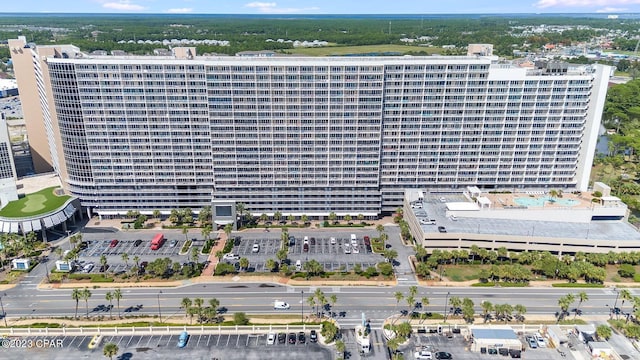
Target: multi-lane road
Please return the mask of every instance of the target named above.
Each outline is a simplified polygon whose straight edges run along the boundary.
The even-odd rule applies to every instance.
[[[172,316],[185,314],[179,306],[183,297],[202,298],[206,301],[211,298],[217,298],[228,313],[245,312],[249,314],[280,313],[308,315],[311,310],[306,299],[317,287],[291,287],[274,283],[231,283],[192,284],[176,288],[123,288],[120,309],[123,314]],[[424,310],[440,314],[448,310],[445,300],[454,296],[461,298],[470,297],[476,305],[476,313],[481,313],[481,302],[520,304],[525,306],[529,315],[552,315],[559,310],[558,298],[570,292],[586,291],[590,299],[581,305],[583,317],[608,315],[617,298],[617,291],[611,288],[597,289],[515,288],[497,288],[419,287],[416,302],[423,297],[429,298],[429,305]],[[375,324],[380,323],[383,319],[408,307],[406,300],[396,301],[394,294],[397,290],[407,294],[409,286],[394,287],[318,287],[327,295],[336,294],[337,300],[333,312],[345,312],[345,316],[339,318],[339,322],[349,325],[359,323],[363,313]],[[75,312],[75,302],[72,298],[70,289],[39,290],[34,287],[19,286],[14,289],[7,290],[2,298],[7,317],[20,317],[73,316]],[[104,294],[111,289],[90,289],[92,295],[88,302],[90,316],[109,315],[105,312],[91,310],[100,305],[108,305]],[[274,300],[282,300],[291,304],[291,308],[285,311],[273,309]],[[79,315],[85,315],[85,302],[81,300],[79,306]],[[126,309],[142,305],[141,309],[125,313]],[[623,307],[623,311],[631,311],[628,301]],[[618,298],[616,306],[622,307],[622,300]],[[114,303],[113,315],[117,314],[118,310]]]

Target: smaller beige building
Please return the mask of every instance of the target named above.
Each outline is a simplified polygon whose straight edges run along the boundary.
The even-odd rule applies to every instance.
[[[501,349],[505,348],[511,350],[522,350],[523,345],[514,330],[508,326],[472,326],[470,328],[472,339],[472,344],[470,350],[474,352],[481,352],[485,353],[490,349]]]

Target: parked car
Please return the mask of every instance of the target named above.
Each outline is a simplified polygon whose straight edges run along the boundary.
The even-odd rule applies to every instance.
[[[330,243],[331,245],[335,245],[337,242],[336,243],[336,239],[335,237],[331,237],[330,239]]]
[[[310,335],[310,342],[315,343],[316,343],[318,338],[317,339],[317,334],[316,330],[311,330]]]
[[[446,233],[447,231],[445,227],[443,226],[438,226],[438,231],[441,233]]]
[[[280,344],[284,344],[286,341],[286,334],[284,333],[278,333],[277,337],[279,345]]]
[[[301,330],[298,334],[298,343],[301,344],[305,344],[306,342],[306,337],[304,332],[302,331]]]
[[[295,265],[296,271],[301,271],[302,269],[302,265],[301,260],[297,260]]]
[[[189,337],[189,335],[187,331],[183,331],[180,335],[178,341],[178,345],[176,345],[180,348],[184,348],[187,344]]]
[[[315,237],[311,237],[310,239],[310,243],[311,245],[315,245],[316,244],[316,240]]]
[[[445,197],[440,197],[439,200],[441,203],[445,203],[447,201]]]
[[[267,337],[267,345],[274,345],[276,340],[276,334],[274,333],[269,333]]]
[[[305,243],[303,245],[303,252],[308,252],[309,250],[309,244]]]
[[[527,340],[528,344],[531,349],[536,349],[538,347],[537,344],[537,340],[532,337],[527,337]]]
[[[294,246],[296,242],[296,240],[294,236],[292,235],[290,236],[289,237],[289,246]]]
[[[296,334],[294,333],[289,333],[288,336],[288,343],[291,344],[296,344]]]
[[[239,256],[233,253],[226,253],[228,254],[224,254],[222,259],[225,260],[230,260],[228,261],[235,260],[239,260],[240,258]]]
[[[83,271],[85,273],[89,273],[94,267],[95,266],[92,262],[85,265],[84,264]]]
[[[442,351],[440,351],[435,353],[435,358],[438,359],[452,359],[452,355],[450,353]]]
[[[115,239],[113,239],[110,243],[110,247],[112,248],[117,246],[119,242],[119,240]]]
[[[277,310],[285,310],[290,308],[290,305],[287,303],[283,301],[279,300],[275,300],[274,303],[274,309]]]
[[[172,240],[171,241],[169,245],[170,247],[174,247],[178,244],[178,240],[174,239]]]
[[[414,353],[414,358],[417,360],[432,360],[433,358],[432,352],[423,350]]]
[[[142,268],[146,268],[148,265],[148,261],[144,261],[140,263],[140,267]]]
[[[345,254],[350,254],[351,252],[351,247],[349,243],[346,243],[343,245],[344,251]]]
[[[134,246],[137,247],[142,243],[142,240],[141,239],[137,239],[136,241],[135,239]]]
[[[88,248],[88,242],[84,241],[80,243],[79,248],[82,250],[84,250]]]
[[[357,246],[353,246],[352,249],[352,253],[357,254],[359,253],[359,247]]]
[[[260,250],[260,245],[258,244],[253,244],[252,249],[252,253],[258,253]]]
[[[363,241],[364,239],[364,244],[367,246],[371,246],[370,237],[368,236],[364,236]]]
[[[536,338],[538,345],[539,348],[546,348],[546,343],[543,337],[539,335],[536,335]]]

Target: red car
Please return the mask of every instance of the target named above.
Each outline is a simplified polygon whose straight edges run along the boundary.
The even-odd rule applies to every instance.
[[[369,236],[364,236],[364,244],[367,246],[371,246],[370,240]]]
[[[119,240],[115,239],[111,241],[110,246],[112,248],[117,246],[119,242]]]

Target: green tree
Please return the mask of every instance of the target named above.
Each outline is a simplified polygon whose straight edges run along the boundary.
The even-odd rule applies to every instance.
[[[126,253],[122,253],[121,258],[125,263],[125,264],[128,269],[128,265],[129,255],[125,252]]]
[[[578,304],[576,310],[579,310],[581,305],[583,302],[588,300],[589,299],[588,294],[584,291],[582,291],[577,294]],[[578,313],[578,311],[576,311],[574,315],[574,320]]]
[[[233,320],[235,325],[248,325],[249,323],[249,319],[246,314],[247,313],[241,312],[235,312],[233,316]]]
[[[608,340],[612,335],[612,330],[609,326],[605,324],[601,324],[596,327],[596,333],[597,337],[601,339]]]
[[[192,307],[192,301],[190,298],[186,297],[181,300],[181,306],[180,306],[185,312],[185,316],[187,316],[190,308]]]
[[[116,288],[113,292],[113,298],[116,300],[118,309],[118,317],[121,318],[120,307],[120,300],[123,298],[122,293],[120,288]]]
[[[119,350],[118,346],[114,343],[110,343],[112,342],[105,344],[105,345],[103,349],[103,355],[110,358],[111,360],[119,351]]]
[[[273,216],[274,220],[277,222],[279,222],[282,218],[282,213],[280,211],[276,211]]]
[[[490,318],[490,313],[494,310],[494,306],[491,302],[487,301],[483,301],[481,304],[483,311],[484,322],[486,323]]]
[[[89,318],[88,301],[89,299],[92,295],[91,291],[86,287],[80,291],[80,298],[85,301],[86,309],[86,316],[87,320]]]
[[[337,340],[335,344],[336,348],[336,352],[337,350],[338,354],[341,354],[341,358],[345,357],[344,356],[344,353],[346,349],[346,347],[345,343],[341,340]]]
[[[201,229],[201,233],[206,242],[207,241],[210,239],[210,234],[212,233],[212,229],[213,230],[211,225],[206,225]]]
[[[202,308],[204,303],[204,299],[200,298],[195,298],[193,302],[194,306],[197,310],[198,319],[200,319],[202,316]]]
[[[105,301],[106,299],[109,303],[109,309],[110,319],[112,319],[112,307],[113,309],[112,300],[114,299],[113,295],[111,291],[107,291],[105,294]]]
[[[159,220],[161,215],[161,211],[157,209],[155,210],[153,210],[153,214],[152,216],[157,219]]]
[[[104,270],[106,271],[107,261],[107,259],[105,255],[101,255],[99,259],[99,261],[101,265],[101,271]]]
[[[228,242],[229,240],[230,242],[230,236],[233,230],[233,224],[226,224],[224,227],[224,232],[226,236]]]
[[[277,264],[275,260],[273,259],[267,259],[267,261],[265,263],[265,267],[269,272],[273,272],[276,268],[276,264]]]
[[[181,231],[184,236],[185,234],[185,241],[188,241],[188,234],[189,230],[187,226],[185,225],[183,225]]]
[[[287,249],[280,249],[276,252],[276,256],[281,263],[285,261],[283,260],[286,260],[288,256],[288,252]]]
[[[80,289],[76,288],[74,288],[71,295],[72,299],[75,300],[76,304],[75,309],[75,313],[74,318],[77,319],[78,317],[77,315],[79,302],[82,297],[82,292]]]
[[[240,267],[245,270],[247,270],[249,266],[249,262],[248,258],[244,257],[239,260]]]
[[[330,212],[330,215],[329,213],[328,218],[331,223],[335,223],[337,220],[337,214],[334,212]]]
[[[404,299],[404,294],[402,292],[398,291],[394,292],[394,297],[397,303],[396,306],[396,309],[400,302],[400,301]]]

